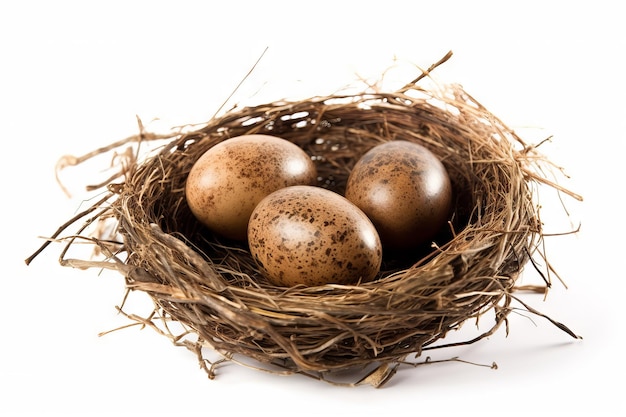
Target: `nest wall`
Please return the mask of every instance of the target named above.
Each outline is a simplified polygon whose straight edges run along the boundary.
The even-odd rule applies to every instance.
[[[493,308],[498,309],[497,324],[505,318],[515,282],[529,254],[533,253],[542,232],[524,166],[527,161],[514,142],[516,136],[457,87],[436,98],[422,90],[415,98],[406,92],[316,98],[299,102],[273,103],[237,111],[215,120],[199,130],[177,137],[156,156],[131,170],[114,206],[129,256],[126,264],[133,267],[127,277],[130,287],[148,292],[169,315],[195,330],[203,342],[220,351],[239,354],[296,371],[328,371],[379,362],[397,361],[430,345],[467,320]],[[299,145],[317,164],[320,186],[342,193],[352,165],[370,148],[385,141],[402,139],[424,144],[443,161],[452,179],[456,202],[455,216],[433,244],[399,258],[386,260],[377,280],[362,285],[286,289],[269,285],[257,269],[245,246],[225,241],[205,230],[193,217],[185,203],[184,188],[186,176],[194,163],[207,149],[228,138],[251,133],[273,134]]]

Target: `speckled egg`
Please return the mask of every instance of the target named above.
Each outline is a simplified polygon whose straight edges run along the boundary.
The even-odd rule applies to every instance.
[[[193,165],[188,175],[185,188],[186,200],[194,216],[212,231],[231,239],[246,241],[249,217],[257,204],[266,196],[274,191],[287,186],[304,184],[309,185],[315,184],[317,180],[316,167],[308,154],[295,144],[284,139],[267,135],[254,134],[236,137],[223,141],[206,151]]]
[[[271,193],[258,204],[251,215],[248,232],[248,242],[251,254],[266,278],[275,285],[289,287],[298,285],[313,286],[328,284],[354,284],[373,280],[381,268],[382,248],[378,234],[369,218],[357,207],[341,195],[321,187],[309,186],[291,186]]]
[[[367,214],[377,229],[384,247],[399,250],[411,249],[426,242],[437,234],[449,219],[452,205],[452,185],[446,169],[440,160],[432,152],[422,145],[408,141],[398,140],[388,142],[374,147],[364,154],[354,166],[347,181],[345,196]]]

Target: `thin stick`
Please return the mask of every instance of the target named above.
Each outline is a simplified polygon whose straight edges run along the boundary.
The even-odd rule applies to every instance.
[[[83,211],[79,213],[61,225],[52,235],[52,236],[45,241],[38,250],[35,251],[32,255],[25,259],[26,265],[29,265],[34,259],[37,256],[52,242],[67,228],[77,221],[79,219],[84,217],[88,214],[96,210],[102,204],[110,198],[114,194],[107,193],[107,195],[95,204]]]
[[[446,55],[438,61],[430,66],[427,70],[422,72],[419,76],[412,81],[408,83],[402,88],[398,91],[402,93],[412,88],[422,79],[430,75],[431,72],[439,66],[449,60],[453,54],[451,50]]]
[[[269,47],[266,47],[254,64],[247,73],[244,77],[237,85],[231,93],[217,110],[213,116],[213,119],[215,119],[225,106],[239,89],[246,79],[250,76],[261,60],[267,51]]]

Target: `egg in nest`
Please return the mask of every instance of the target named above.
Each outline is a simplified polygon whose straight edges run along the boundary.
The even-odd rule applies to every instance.
[[[189,172],[185,187],[186,200],[194,216],[211,231],[231,239],[245,241],[250,214],[259,202],[270,193],[281,188],[293,185],[314,185],[317,180],[317,170],[309,155],[295,144],[279,137],[259,134],[250,134],[231,138],[219,143],[208,150],[196,161]]]
[[[452,208],[452,185],[445,166],[430,150],[420,144],[403,140],[394,140],[375,146],[363,155],[354,166],[347,181],[345,196],[367,214],[377,229],[384,247],[394,250],[405,250],[414,248],[427,242],[439,232],[449,219]]]
[[[345,284],[349,285],[370,281],[376,277],[382,263],[382,246],[377,232],[369,218],[357,207],[340,194],[317,186],[292,186],[275,191],[262,200],[253,211],[249,222],[248,241],[251,254],[267,279],[275,285],[289,287],[298,285],[313,286],[328,284]]]

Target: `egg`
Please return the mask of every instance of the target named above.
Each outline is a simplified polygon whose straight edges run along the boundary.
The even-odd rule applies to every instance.
[[[395,250],[405,250],[415,248],[433,238],[441,229],[449,218],[452,206],[452,185],[445,166],[430,150],[419,144],[402,140],[394,140],[376,146],[364,154],[352,168],[346,184],[345,197],[364,211],[378,230],[383,246]]]
[[[248,241],[250,252],[265,277],[274,285],[288,287],[299,285],[314,286],[329,284],[353,284],[370,281],[376,277],[382,263],[382,248],[379,236],[372,222],[361,210],[338,193],[317,186],[292,186],[275,191],[262,200],[253,211],[249,222]]]
[[[247,226],[252,211],[263,198],[275,190],[292,185],[311,185],[317,182],[317,170],[310,156],[301,148],[285,139],[268,135],[250,134],[231,138],[219,143],[208,150],[194,163],[187,177],[185,188],[186,201],[193,215],[210,230],[229,239],[244,241],[247,237]]]

